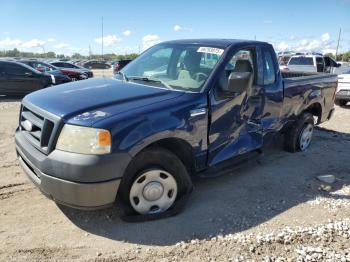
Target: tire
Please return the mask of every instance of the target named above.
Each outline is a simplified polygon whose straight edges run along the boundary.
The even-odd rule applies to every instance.
[[[343,106],[342,107],[346,106],[348,101],[344,100],[335,100],[335,104],[339,106]]]
[[[294,122],[291,126],[289,126],[285,132],[284,141],[284,149],[289,152],[305,151],[309,146],[311,141],[313,129],[314,127],[314,119],[312,114],[308,113],[303,113],[298,120]],[[310,130],[311,128],[311,134],[309,134]],[[307,135],[305,134],[308,133]]]
[[[169,151],[161,148],[155,148],[153,149],[148,149],[138,154],[128,167],[122,179],[117,196],[117,203],[122,212],[121,217],[124,220],[130,222],[137,222],[158,219],[175,215],[182,211],[193,187],[190,177],[186,168],[179,158]],[[153,187],[161,183],[162,196],[153,201],[147,199],[147,188],[154,183]],[[148,210],[143,208],[143,204],[156,203],[164,197],[165,193],[166,204],[162,207],[155,205]],[[176,189],[166,185],[162,180],[161,176],[167,176],[166,180],[169,185],[174,186],[174,181],[176,181]],[[158,192],[156,187],[152,188]],[[168,194],[173,190],[172,195]],[[143,181],[147,179],[148,183]],[[172,190],[165,191],[170,188]],[[157,174],[159,171],[159,178]]]

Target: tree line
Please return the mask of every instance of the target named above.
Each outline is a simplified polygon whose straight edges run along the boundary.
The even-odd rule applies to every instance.
[[[85,60],[104,60],[109,61],[127,59],[132,59],[136,58],[139,54],[133,53],[124,55],[111,53],[112,54],[104,54],[102,59],[102,55],[94,55],[94,54],[87,56],[82,55],[78,53],[74,53],[74,54],[70,56],[62,54],[55,54],[57,53],[51,51],[49,52],[44,53],[24,52],[21,51],[16,48],[12,49],[14,50],[10,50],[0,51],[0,57],[16,57],[33,58],[54,59],[64,59]]]
[[[335,55],[331,53],[324,54],[327,56],[331,57],[336,60],[339,61],[341,61],[350,62],[350,51],[348,51],[343,53],[337,54],[337,56],[335,59]]]

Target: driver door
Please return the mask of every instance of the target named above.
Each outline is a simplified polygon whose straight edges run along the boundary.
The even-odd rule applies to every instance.
[[[262,130],[261,117],[264,105],[263,98],[264,98],[262,85],[258,84],[257,50],[253,47],[247,47],[234,52],[231,58],[225,66],[225,70],[219,74],[221,74],[214,88],[210,94],[211,112],[211,116],[209,130],[209,142],[208,165],[211,166],[235,156],[240,155],[261,147],[262,145]],[[244,90],[234,91],[234,85],[233,89],[228,87],[229,83],[229,79],[232,72],[238,72],[245,73],[245,71],[251,71],[253,78],[252,82]]]

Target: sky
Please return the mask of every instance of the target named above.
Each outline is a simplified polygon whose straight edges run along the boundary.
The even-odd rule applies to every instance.
[[[248,0],[240,1],[230,0],[202,1],[179,0],[175,1],[157,0],[140,1],[130,0],[125,1],[115,0],[61,0],[57,1],[31,0],[0,0],[0,50],[7,50],[17,48],[22,51],[44,52],[53,51],[59,54],[70,55],[77,52],[85,55],[89,54],[89,47],[93,54],[100,54],[102,50],[102,16],[104,28],[104,53],[128,54],[134,52],[138,53],[157,43],[168,40],[188,38],[220,38],[253,39],[272,43],[277,51],[282,51],[292,50],[301,51],[335,52],[340,27],[342,31],[339,49],[341,53],[350,50],[350,0],[296,0],[292,1],[262,0]]]

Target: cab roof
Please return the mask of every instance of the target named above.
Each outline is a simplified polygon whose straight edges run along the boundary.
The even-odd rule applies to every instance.
[[[266,42],[257,41],[253,40],[235,39],[180,39],[178,40],[174,40],[162,42],[162,43],[171,44],[196,44],[206,46],[206,45],[210,46],[214,46],[223,47],[225,48],[231,45],[246,43],[244,44],[263,45],[270,45]]]

